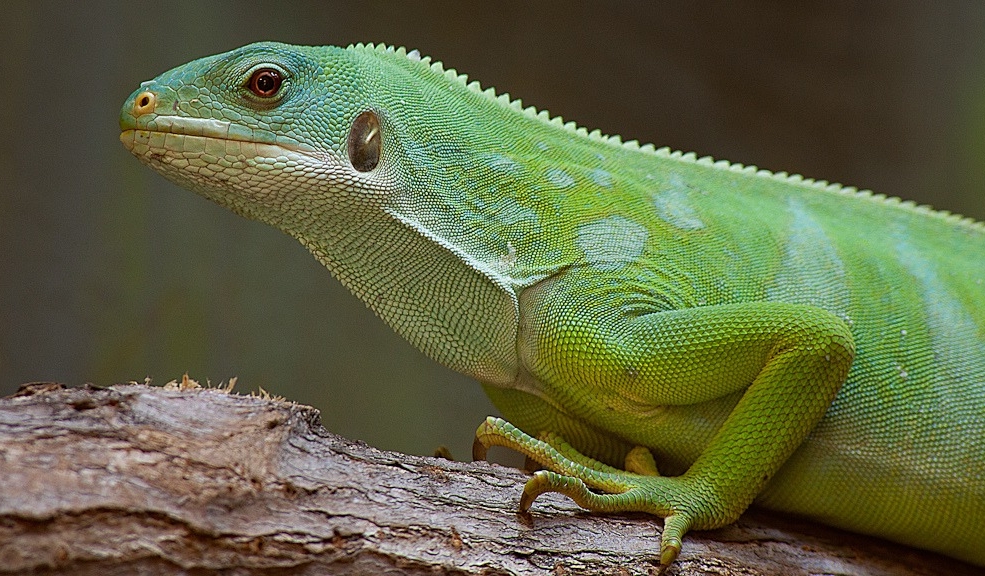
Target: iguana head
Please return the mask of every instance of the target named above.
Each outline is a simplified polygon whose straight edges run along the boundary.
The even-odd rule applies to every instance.
[[[261,42],[183,65],[144,83],[126,100],[120,115],[121,141],[134,155],[172,181],[242,215],[271,224],[296,237],[349,288],[401,334],[442,364],[490,383],[507,383],[515,377],[518,311],[514,280],[507,269],[515,264],[515,248],[498,227],[494,211],[471,209],[475,202],[465,199],[470,176],[488,168],[473,160],[484,148],[465,140],[463,127],[472,123],[468,98],[448,97],[449,92],[473,94],[457,76],[436,71],[413,52],[381,47],[301,47]]]
[[[382,138],[379,104],[372,101],[372,77],[364,67],[360,70],[341,49],[330,47],[296,47],[273,43],[259,43],[183,65],[142,84],[125,103],[120,117],[122,143],[138,158],[173,181],[239,213],[284,228],[302,227],[308,219],[324,217],[324,212],[367,212],[379,205],[383,197],[397,193],[397,168],[392,149],[387,151],[387,161],[380,163],[385,147],[393,148],[394,140]]]

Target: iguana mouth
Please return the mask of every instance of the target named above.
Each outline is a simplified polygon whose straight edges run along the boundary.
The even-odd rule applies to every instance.
[[[120,138],[125,147],[132,152],[138,143],[146,144],[156,149],[164,149],[189,151],[187,144],[198,139],[204,144],[208,141],[236,142],[256,146],[271,146],[318,158],[324,154],[311,147],[303,144],[292,138],[276,135],[272,132],[248,127],[233,122],[177,116],[168,116],[156,115],[142,126],[137,125],[136,118],[132,123],[121,120],[121,133]],[[203,148],[200,152],[208,152]]]
[[[330,152],[301,143],[289,136],[277,135],[270,131],[247,126],[232,121],[173,115],[160,115],[146,108],[158,101],[154,98],[142,99],[143,95],[153,93],[145,91],[134,97],[134,105],[125,107],[120,117],[120,140],[127,149],[142,162],[153,167],[170,179],[184,186],[227,186],[246,192],[256,187],[256,178],[261,177],[268,189],[276,179],[290,179],[296,185],[301,179],[322,182],[332,180],[332,174],[344,169],[344,162]],[[389,189],[367,185],[367,190],[384,193]]]
[[[153,90],[144,90],[134,96],[132,105],[125,107],[120,116],[121,142],[130,151],[136,153],[135,147],[142,144],[156,150],[167,150],[183,153],[193,152],[209,153],[208,146],[221,142],[224,149],[221,154],[228,153],[228,142],[236,142],[246,144],[245,150],[236,150],[245,155],[255,151],[255,156],[263,156],[260,146],[273,146],[294,153],[302,154],[324,161],[324,153],[289,136],[269,130],[254,128],[230,121],[159,113],[158,108],[162,102]],[[171,107],[177,112],[177,99]],[[257,146],[256,150],[249,150],[249,144]]]

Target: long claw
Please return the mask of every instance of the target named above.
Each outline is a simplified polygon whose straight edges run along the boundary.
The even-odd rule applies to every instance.
[[[683,535],[689,530],[691,521],[687,516],[677,513],[665,517],[664,524],[664,528],[661,537],[661,550],[660,554],[661,570],[663,570],[675,561],[681,551]]]
[[[543,493],[556,492],[569,496],[577,503],[588,495],[594,495],[580,479],[545,470],[539,470],[525,484],[520,500],[519,507],[521,513],[527,513],[534,500]]]
[[[472,461],[484,461],[487,459],[487,455],[488,447],[482,442],[478,436],[473,440],[472,453]]]

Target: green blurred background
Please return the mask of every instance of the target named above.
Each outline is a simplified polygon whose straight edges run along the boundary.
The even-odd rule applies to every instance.
[[[426,454],[442,443],[464,458],[479,419],[493,410],[475,383],[434,364],[395,336],[331,278],[297,242],[272,229],[240,218],[167,182],[130,156],[118,142],[117,113],[125,97],[143,81],[185,61],[263,39],[309,44],[384,42],[416,48],[481,81],[591,128],[679,149],[866,187],[979,218],[985,217],[985,2],[874,1],[870,2],[512,2],[500,3],[424,2],[15,2],[5,1],[0,17],[0,395],[30,380],[107,384],[150,377],[160,384],[188,372],[196,379],[217,382],[238,375],[238,391],[263,389],[320,408],[327,428],[383,448]]]

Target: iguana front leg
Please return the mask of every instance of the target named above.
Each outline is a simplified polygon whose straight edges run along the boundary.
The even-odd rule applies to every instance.
[[[813,306],[768,302],[740,303],[646,312],[647,295],[622,292],[619,284],[600,281],[599,276],[575,271],[527,290],[521,297],[522,323],[520,349],[524,366],[544,403],[597,434],[600,430],[626,442],[648,446],[660,457],[691,433],[704,447],[682,475],[671,477],[623,472],[593,461],[554,440],[549,443],[532,438],[500,420],[489,419],[477,431],[478,456],[484,446],[504,445],[517,450],[552,470],[536,474],[525,487],[520,509],[525,509],[536,496],[549,490],[564,493],[586,508],[597,511],[644,511],[666,518],[661,543],[661,565],[668,565],[677,557],[686,530],[717,528],[737,519],[825,413],[845,379],[854,356],[854,340],[844,320]],[[665,407],[695,411],[695,429],[670,429],[660,425],[660,410]],[[702,405],[722,406],[722,418],[705,438],[693,431],[701,429]],[[556,431],[526,429],[532,435]],[[611,493],[595,494],[588,486]]]

